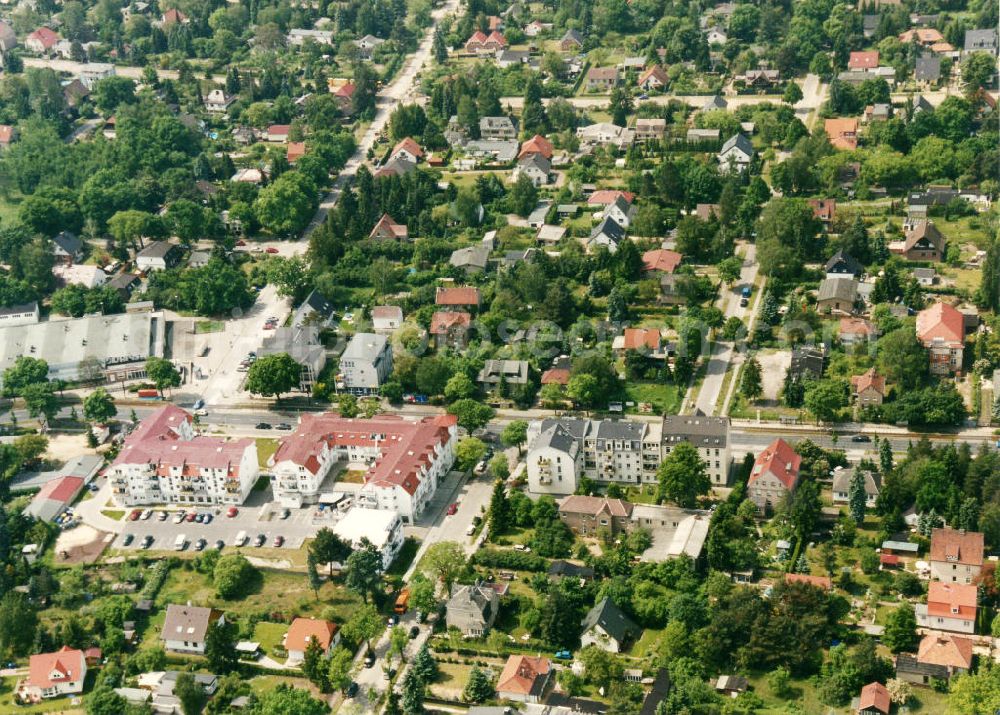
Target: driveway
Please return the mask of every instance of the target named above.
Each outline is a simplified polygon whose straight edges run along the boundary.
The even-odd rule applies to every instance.
[[[716,414],[725,376],[730,368],[738,345],[733,342],[717,339],[712,346],[712,352],[706,368],[706,373],[696,399],[694,407],[709,415]],[[744,286],[753,286],[757,276],[758,266],[755,260],[755,244],[746,244],[741,247],[744,252],[744,260],[739,281],[730,288],[723,287],[716,305],[723,313],[726,318],[737,317],[747,325],[750,317],[760,299],[759,291],[755,290],[750,303],[745,307],[741,307],[741,291]],[[688,397],[684,402],[687,407],[691,401]],[[693,411],[692,407],[684,411]]]

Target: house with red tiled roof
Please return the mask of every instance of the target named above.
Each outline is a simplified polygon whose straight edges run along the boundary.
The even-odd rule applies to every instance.
[[[551,160],[554,153],[554,148],[551,142],[543,136],[536,134],[531,138],[522,143],[518,157],[519,160],[534,154],[539,154],[547,159]]]
[[[981,571],[984,561],[984,533],[948,528],[935,528],[932,532],[929,559],[932,578],[945,582],[970,584],[975,582]]]
[[[369,239],[385,241],[386,240],[394,240],[401,241],[408,240],[408,229],[406,225],[396,223],[388,213],[384,213],[375,225],[369,235]]]
[[[17,693],[18,698],[21,702],[30,703],[50,698],[71,695],[78,695],[83,692],[87,669],[85,656],[82,651],[64,646],[60,650],[50,653],[38,654],[30,656],[27,678],[19,683]]]
[[[857,715],[889,715],[891,708],[891,701],[888,689],[882,684],[878,682],[873,682],[866,685],[862,688],[858,704]]]
[[[519,702],[532,703],[538,703],[543,701],[550,682],[552,671],[551,663],[547,658],[518,655],[510,655],[497,683],[497,698]]]
[[[502,34],[498,31],[494,30],[488,35],[478,30],[466,41],[464,47],[466,52],[479,54],[492,53],[504,49],[508,43]]]
[[[571,374],[570,369],[565,367],[553,367],[543,372],[541,376],[541,385],[556,384],[564,386],[568,384]]]
[[[416,141],[409,137],[405,137],[396,144],[390,155],[390,159],[400,156],[412,163],[417,164],[424,156],[424,151]]]
[[[347,116],[353,114],[353,97],[356,90],[356,85],[352,82],[348,81],[335,88],[331,88],[331,92],[340,111]]]
[[[928,349],[930,370],[932,374],[960,373],[962,369],[964,350],[964,318],[961,312],[952,306],[939,301],[930,307],[918,312],[916,322],[916,334],[919,341]]]
[[[288,654],[286,665],[293,665],[304,661],[306,651],[313,639],[321,649],[324,656],[328,656],[332,650],[340,641],[338,625],[324,619],[298,617],[293,620],[283,640],[283,645]]]
[[[676,270],[682,259],[682,255],[678,252],[666,249],[654,249],[644,253],[642,257],[643,261],[643,270],[646,272],[654,272],[671,274]]]
[[[453,308],[457,307],[466,308],[479,308],[481,304],[481,295],[478,288],[469,286],[457,286],[455,287],[438,287],[435,296],[435,304],[447,308]]]
[[[933,28],[915,28],[903,32],[898,37],[899,41],[904,44],[908,44],[914,42],[924,47],[931,48],[936,44],[945,42],[943,35],[937,30]]]
[[[870,71],[876,69],[879,64],[879,51],[855,51],[850,53],[847,66],[849,71]]]
[[[286,149],[286,158],[289,164],[294,165],[296,161],[306,154],[306,146],[305,142],[289,142]]]
[[[60,36],[48,27],[42,27],[29,34],[25,41],[25,47],[30,51],[39,54],[46,54],[59,42]]]
[[[857,118],[830,118],[825,120],[824,129],[831,143],[835,149],[851,151],[857,149],[858,143],[858,122]]]
[[[622,335],[614,337],[612,344],[612,349],[617,355],[622,356],[628,351],[637,351],[650,356],[656,356],[660,353],[661,345],[661,335],[658,328],[625,328]]]
[[[875,406],[882,405],[886,392],[886,382],[885,377],[878,374],[874,367],[860,375],[851,376],[852,394],[857,405],[861,407]]]
[[[364,484],[355,500],[356,506],[397,511],[404,522],[410,523],[423,512],[436,490],[437,485],[453,464],[457,421],[452,415],[441,415],[416,421],[404,419],[396,415],[381,415],[368,419],[348,419],[333,413],[316,414],[304,413],[295,432],[284,439],[268,462],[272,475],[272,487],[277,501],[290,506],[317,502],[324,482],[332,467],[339,462],[366,465],[363,475]]]
[[[287,141],[290,132],[291,126],[287,124],[274,124],[269,126],[266,130],[264,138],[269,142],[282,143]]]
[[[189,21],[188,17],[182,12],[172,7],[162,14],[161,20],[161,24],[164,28],[176,23],[187,24]]]
[[[915,611],[918,626],[925,628],[971,634],[975,632],[978,603],[978,590],[975,584],[949,583],[930,581],[928,588],[927,603],[916,604]]]
[[[839,323],[838,336],[842,344],[846,346],[851,346],[867,342],[876,339],[878,334],[877,327],[872,323],[864,318],[854,317],[841,317]]]
[[[620,195],[629,205],[633,202],[635,197],[633,193],[625,191],[606,189],[594,191],[588,198],[587,202],[589,206],[594,206],[605,207],[614,204]]]
[[[638,81],[638,86],[646,91],[652,91],[664,89],[667,85],[668,81],[668,77],[664,69],[659,65],[654,65],[642,73]]]
[[[437,311],[433,313],[430,324],[429,333],[434,339],[436,348],[451,347],[456,350],[467,346],[472,316],[469,312],[449,310],[447,311]]]
[[[834,219],[836,214],[836,203],[835,199],[809,199],[808,202],[813,209],[814,215],[827,229]]]
[[[757,456],[749,478],[747,497],[762,511],[772,508],[783,499],[785,495],[794,491],[798,483],[801,458],[787,442],[779,438],[769,445]]]
[[[955,675],[968,673],[972,666],[973,652],[973,644],[972,639],[940,633],[932,633],[924,636],[919,645],[916,655],[903,653],[896,656],[895,666],[897,678],[919,685],[930,685],[936,680],[947,682]]]
[[[808,584],[826,591],[831,591],[833,587],[832,581],[829,577],[815,576],[807,574],[793,573],[786,573],[783,580],[787,583],[803,583]]]
[[[256,443],[252,438],[234,439],[197,435],[193,432],[190,414],[174,406],[165,406],[144,420],[126,439],[118,455],[106,471],[112,490],[112,499],[121,506],[170,503],[206,505],[217,504],[242,504],[260,475]]]

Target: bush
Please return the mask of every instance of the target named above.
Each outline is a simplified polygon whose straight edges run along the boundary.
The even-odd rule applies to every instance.
[[[489,568],[498,568],[534,572],[546,571],[549,565],[547,560],[531,553],[508,550],[487,549],[479,550],[472,558],[472,563]]]

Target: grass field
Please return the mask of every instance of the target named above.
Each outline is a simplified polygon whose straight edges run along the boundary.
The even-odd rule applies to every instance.
[[[275,649],[281,647],[283,638],[288,629],[288,625],[280,623],[275,623],[262,621],[257,623],[254,629],[254,636],[253,640],[259,642],[262,649],[267,655],[274,655]]]
[[[682,402],[683,396],[674,385],[655,383],[639,383],[631,382],[626,385],[627,399],[636,403],[645,402],[653,403],[655,412],[659,414],[677,414]],[[637,408],[633,409],[629,410],[638,412]]]
[[[225,324],[221,321],[203,320],[205,321],[199,321],[194,324],[196,334],[202,334],[218,332],[222,332],[225,328]]]
[[[270,458],[276,451],[279,445],[278,440],[273,438],[257,438],[256,443],[260,468],[263,469],[267,467],[267,463]]]
[[[101,513],[104,516],[110,519],[116,520],[120,520],[125,516],[125,512],[121,510],[102,510]]]

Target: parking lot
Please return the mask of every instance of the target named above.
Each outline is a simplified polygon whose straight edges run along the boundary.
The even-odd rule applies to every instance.
[[[114,544],[116,548],[141,550],[147,536],[152,537],[152,541],[147,548],[154,550],[174,550],[178,535],[183,534],[188,544],[187,549],[194,549],[198,539],[204,538],[209,549],[221,540],[226,548],[233,548],[238,533],[245,532],[248,540],[244,548],[250,551],[254,549],[255,540],[262,534],[265,538],[263,548],[297,549],[320,528],[325,525],[333,526],[333,520],[316,517],[316,508],[289,509],[287,518],[283,518],[283,508],[269,504],[256,507],[242,506],[234,517],[227,516],[228,507],[208,507],[166,510],[167,518],[161,519],[162,509],[152,510],[150,518],[133,521],[126,516],[120,535]],[[195,521],[175,523],[177,514],[212,514],[210,523],[199,523]],[[278,535],[285,540],[279,548],[275,545],[274,540]],[[129,545],[124,545],[129,534],[133,540]]]

